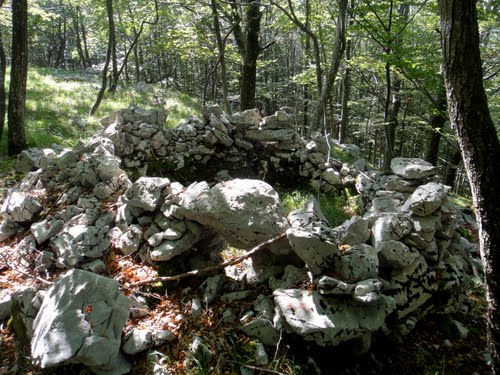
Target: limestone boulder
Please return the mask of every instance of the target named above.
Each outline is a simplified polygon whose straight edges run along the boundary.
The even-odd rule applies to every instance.
[[[218,232],[233,246],[244,249],[249,249],[257,244],[284,232],[289,226],[286,219],[277,193],[269,184],[258,180],[237,179],[216,184],[212,189],[198,189],[199,193],[195,195],[187,191],[178,210],[186,219],[193,220]]]
[[[312,196],[306,203],[303,208],[292,211],[288,216],[288,220],[291,226],[287,231],[287,237],[290,244],[295,252],[306,264],[313,274],[320,274],[331,266],[334,256],[338,251],[336,242],[331,230],[322,212],[316,199]]]
[[[379,242],[377,249],[381,263],[390,267],[397,269],[405,268],[414,262],[419,256],[418,250],[411,249],[402,242],[393,240]]]
[[[410,211],[419,216],[428,216],[435,212],[442,204],[450,188],[440,183],[432,182],[418,187],[412,195],[406,201],[403,206],[403,210]]]
[[[371,241],[373,246],[377,248],[382,241],[395,240],[399,240],[409,233],[413,229],[411,221],[407,214],[396,213],[387,213],[379,216],[375,221],[371,229]]]
[[[431,176],[436,173],[437,168],[430,163],[421,159],[417,158],[405,158],[401,157],[392,159],[391,164],[391,169],[393,173],[399,176],[409,180],[416,179],[420,179]]]
[[[34,363],[42,368],[46,368],[69,363],[79,363],[99,370],[111,370],[119,354],[122,330],[129,315],[129,307],[130,301],[119,290],[119,285],[117,281],[85,271],[75,269],[67,272],[62,276],[49,288],[34,322],[34,334],[31,343],[31,352]]]
[[[364,279],[377,277],[379,264],[377,252],[372,246],[363,244],[353,246],[341,251],[339,251],[334,260],[334,269],[339,278],[348,282],[356,282]]]
[[[34,193],[34,191],[28,192],[12,189],[7,196],[0,209],[0,214],[4,219],[16,222],[28,222],[32,221],[33,217],[42,210],[43,206],[39,198]]]
[[[338,243],[342,245],[355,245],[362,244],[368,241],[370,237],[370,230],[368,226],[368,221],[358,216],[354,216],[350,219],[345,221],[342,225],[338,227],[333,230],[335,237]]]
[[[147,211],[154,211],[159,204],[160,197],[165,189],[170,185],[169,179],[156,177],[141,177],[131,185],[129,189],[125,192],[126,203],[131,206],[140,208]]]
[[[273,292],[275,304],[279,313],[281,323],[287,332],[297,334],[309,341],[315,341],[318,345],[325,346],[337,345],[348,340],[359,338],[368,333],[375,332],[383,326],[387,315],[395,309],[396,305],[393,298],[381,295],[379,300],[372,304],[360,304],[352,300],[352,302],[324,296],[317,292],[300,289],[278,289]]]

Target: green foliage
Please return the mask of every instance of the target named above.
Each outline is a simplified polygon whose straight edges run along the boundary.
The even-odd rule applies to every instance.
[[[335,227],[342,224],[345,220],[349,219],[352,215],[350,212],[349,205],[346,198],[337,196],[339,194],[331,193],[322,193],[316,196],[322,211],[331,226]],[[297,190],[293,191],[283,192],[280,194],[283,207],[286,214],[290,213],[292,211],[303,207],[304,205],[314,193],[310,191],[302,191]]]

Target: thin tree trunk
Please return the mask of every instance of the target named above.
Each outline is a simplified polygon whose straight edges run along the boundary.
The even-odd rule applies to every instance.
[[[240,87],[240,110],[250,109],[256,107],[255,98],[256,93],[257,61],[262,49],[259,44],[260,22],[262,15],[260,8],[260,0],[255,1],[248,1],[246,13],[246,30],[245,47],[242,62],[242,71]]]
[[[347,4],[348,0],[339,0],[339,14],[337,18],[337,23],[335,40],[331,63],[325,82],[321,89],[320,101],[316,113],[316,120],[314,126],[317,130],[321,124],[326,130],[328,121],[327,119],[326,112],[327,106],[331,93],[338,71],[343,54],[345,50],[345,39]]]
[[[106,5],[108,12],[108,19],[109,33],[108,37],[111,44],[111,55],[110,57],[112,65],[112,73],[110,77],[110,81],[109,92],[115,93],[117,88],[118,72],[117,51],[116,34],[116,30],[114,18],[114,14],[112,0],[106,0]],[[111,15],[109,12],[111,9]]]
[[[443,68],[447,93],[450,121],[457,134],[464,163],[470,183],[479,228],[480,248],[482,261],[484,268],[486,297],[488,302],[487,325],[488,349],[492,358],[492,373],[500,374],[500,206],[498,202],[498,193],[500,189],[500,179],[498,175],[500,168],[500,144],[495,127],[490,114],[484,89],[479,44],[479,36],[476,7],[476,0],[438,0],[441,23],[441,35],[443,58]]]
[[[434,165],[437,165],[438,158],[439,152],[439,146],[443,127],[444,127],[447,120],[447,117],[445,113],[447,104],[445,91],[443,89],[443,93],[440,96],[437,103],[437,108],[435,108],[433,113],[430,119],[430,124],[431,128],[428,132],[426,144],[426,149],[424,159]]]
[[[3,131],[5,126],[6,104],[6,92],[5,88],[6,68],[7,63],[6,62],[6,57],[3,40],[3,35],[0,27],[0,140],[2,139]],[[0,0],[0,9],[4,4],[4,0]]]
[[[83,69],[86,69],[87,65],[86,63],[86,59],[83,51],[81,38],[80,33],[81,35],[80,28],[80,8],[78,4],[76,7],[76,15],[73,21],[74,25],[74,28],[76,36],[76,43],[78,54],[80,58],[80,63]]]
[[[84,51],[86,61],[86,65],[89,67],[93,66],[92,65],[92,62],[90,58],[88,49],[87,38],[86,29],[83,21],[83,17],[80,17],[80,25],[82,38]]]
[[[105,93],[107,85],[107,80],[108,70],[112,52],[113,46],[112,34],[111,25],[113,17],[113,0],[106,0],[106,4],[108,20],[109,29],[108,30],[108,44],[105,64],[103,68],[102,75],[102,79],[101,88],[98,94],[96,101],[93,106],[90,112],[90,115],[94,115],[99,107]]]
[[[12,2],[12,41],[11,66],[16,68],[11,69],[9,95],[8,120],[8,156],[16,155],[27,148],[27,144],[25,132],[25,115],[26,87],[28,68],[28,40],[27,36],[28,30],[28,7],[27,0],[16,0]]]
[[[213,19],[213,24],[219,52],[219,61],[221,77],[221,81],[223,97],[223,107],[227,114],[231,112],[229,104],[228,95],[228,88],[226,68],[225,55],[225,47],[221,33],[218,13],[217,8],[216,0],[211,0],[211,7]]]

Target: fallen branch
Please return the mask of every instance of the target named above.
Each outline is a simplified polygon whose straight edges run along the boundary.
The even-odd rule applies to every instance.
[[[129,284],[126,286],[133,287],[140,286],[153,283],[160,282],[176,281],[187,277],[199,275],[224,269],[225,267],[241,263],[245,259],[249,258],[258,252],[270,245],[277,242],[287,236],[285,232],[281,234],[266,241],[258,245],[249,251],[244,255],[222,263],[216,266],[207,267],[203,269],[190,271],[179,275],[171,276],[156,277]]]
[[[33,275],[29,273],[15,267],[11,265],[7,258],[2,254],[0,254],[2,256],[5,267],[23,275],[27,277],[35,279],[47,285],[51,285],[54,283],[50,281],[48,281],[35,275]]]

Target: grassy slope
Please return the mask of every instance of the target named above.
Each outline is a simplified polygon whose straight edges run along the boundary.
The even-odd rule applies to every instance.
[[[154,87],[154,91],[136,91],[134,85],[121,85],[115,95],[106,94],[98,111],[95,116],[88,116],[89,111],[94,102],[100,87],[100,74],[85,74],[75,71],[33,68],[32,66],[29,71],[27,86],[26,119],[26,130],[29,147],[47,147],[54,143],[65,146],[72,146],[80,139],[93,134],[100,126],[99,119],[108,115],[114,111],[132,105],[147,108],[162,106],[169,114],[166,126],[173,126],[180,122],[185,117],[198,113],[199,109],[195,100],[188,96]],[[0,162],[4,169],[9,167],[5,164],[7,145],[6,134],[7,130],[0,144]],[[81,124],[85,124],[85,130],[82,129]]]

